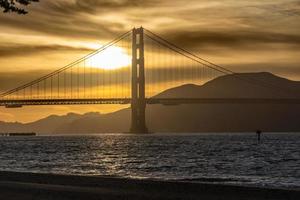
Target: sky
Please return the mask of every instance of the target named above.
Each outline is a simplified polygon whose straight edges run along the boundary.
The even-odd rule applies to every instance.
[[[61,67],[83,56],[123,33],[133,28],[142,26],[193,52],[202,57],[236,72],[248,72],[267,71],[294,80],[300,80],[300,24],[300,0],[159,0],[42,0],[27,7],[29,12],[26,16],[8,13],[0,13],[0,93],[8,90]],[[40,107],[27,107],[20,109],[10,109],[0,108],[0,121],[13,121],[30,122],[52,114],[65,114],[69,112],[83,113],[95,111],[105,113],[117,110],[125,106],[44,106]]]

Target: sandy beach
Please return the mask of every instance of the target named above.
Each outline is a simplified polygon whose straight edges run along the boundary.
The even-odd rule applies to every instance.
[[[140,180],[119,178],[65,175],[44,174],[30,173],[8,172],[0,172],[0,199],[11,200],[15,200],[19,199],[26,200],[32,199],[43,200],[45,199],[50,200],[82,200],[119,199],[205,199],[212,200],[219,199],[257,200],[264,199],[281,200],[285,199],[294,200],[299,199],[300,195],[300,190],[295,189],[293,190],[283,189],[261,188],[223,185],[200,183],[147,180]]]

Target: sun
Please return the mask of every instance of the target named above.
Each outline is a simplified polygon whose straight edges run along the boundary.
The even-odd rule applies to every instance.
[[[123,48],[117,47],[111,47],[89,58],[89,64],[88,64],[90,67],[108,70],[113,70],[129,66],[131,62],[131,58],[126,52]]]

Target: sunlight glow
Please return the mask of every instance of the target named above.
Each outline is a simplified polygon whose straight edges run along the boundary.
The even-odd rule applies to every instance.
[[[94,57],[89,58],[88,64],[90,67],[102,69],[111,70],[119,69],[120,68],[129,66],[131,62],[131,58],[126,52],[123,48],[117,47],[111,47],[98,54],[93,56]]]

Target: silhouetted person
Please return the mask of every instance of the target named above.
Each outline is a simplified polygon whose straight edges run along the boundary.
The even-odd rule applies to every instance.
[[[257,130],[256,133],[258,142],[260,142],[261,138],[262,131],[261,130]]]

